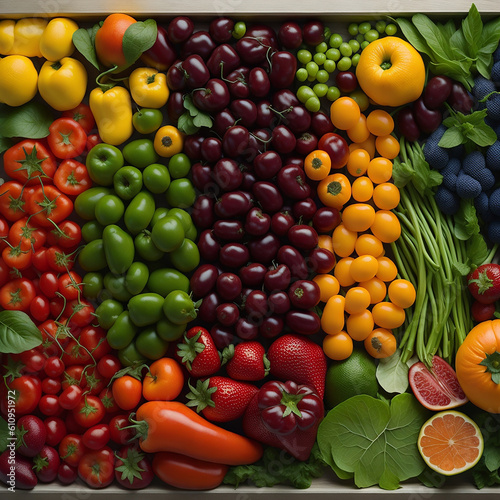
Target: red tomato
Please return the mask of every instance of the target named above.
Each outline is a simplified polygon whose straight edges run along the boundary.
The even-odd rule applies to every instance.
[[[7,221],[4,217],[0,217],[0,251],[4,249],[7,245],[6,241],[9,233],[9,225]]]
[[[50,416],[56,416],[62,413],[63,409],[60,406],[58,397],[52,394],[44,394],[40,399],[38,406],[40,411],[43,415]]]
[[[83,427],[88,428],[99,423],[105,415],[105,410],[101,401],[97,396],[91,395],[85,395],[78,404],[72,411],[73,414],[77,423]]]
[[[16,415],[23,415],[31,413],[35,410],[40,400],[42,394],[41,383],[39,379],[30,375],[23,375],[15,379],[8,383],[8,390],[16,392],[16,403],[15,407]],[[6,402],[3,398],[1,403],[6,404]]]
[[[89,106],[83,103],[82,103],[72,109],[67,111],[62,112],[62,117],[70,118],[77,122],[84,130],[88,134],[95,126],[95,120],[93,116],[92,112]]]
[[[63,391],[59,396],[59,403],[61,407],[67,410],[72,410],[77,406],[81,399],[83,393],[83,389],[77,385],[70,385],[63,390]]]
[[[64,316],[68,317],[69,322],[70,326],[84,327],[91,324],[95,317],[94,313],[95,309],[93,305],[88,301],[82,298],[78,298],[67,302],[64,311]]]
[[[81,155],[85,149],[87,138],[85,131],[79,123],[71,118],[62,117],[55,120],[50,126],[47,141],[52,152],[57,158],[63,159],[74,158]]]
[[[4,260],[0,257],[0,287],[1,287],[7,283],[11,278],[10,273],[12,269],[6,264]]]
[[[117,444],[128,444],[135,435],[135,431],[131,428],[127,428],[130,424],[128,417],[128,414],[120,414],[114,416],[110,421],[109,425],[111,440]]]
[[[27,216],[15,221],[10,228],[8,238],[9,243],[13,246],[17,246],[21,243],[22,248],[31,249],[34,251],[38,249],[44,245],[47,237],[47,234],[45,230],[34,225]]]
[[[83,373],[84,365],[71,365],[66,368],[63,374],[62,387],[63,391],[68,387],[72,385],[76,385],[82,388],[85,388],[86,382]]]
[[[111,379],[115,373],[119,371],[122,367],[120,362],[118,358],[112,354],[108,354],[101,357],[98,362],[97,367],[98,372],[106,379]]]
[[[67,367],[75,365],[86,365],[92,362],[91,357],[86,349],[76,340],[70,340],[66,347],[65,347],[62,359],[63,362]]]
[[[81,333],[78,340],[92,355],[95,360],[100,360],[104,355],[108,354],[111,350],[106,338],[106,331],[100,327],[89,325],[82,329]]]
[[[9,221],[15,221],[25,216],[24,206],[25,202],[23,195],[23,185],[16,181],[8,181],[0,186],[0,213]]]
[[[38,271],[43,273],[49,270],[49,267],[47,255],[47,247],[41,247],[33,253],[31,258],[31,262],[34,268]]]
[[[45,360],[44,370],[45,374],[49,377],[55,377],[53,378],[60,377],[64,372],[65,366],[61,359],[55,356],[52,356]]]
[[[58,275],[54,272],[49,271],[43,273],[40,277],[39,286],[42,292],[47,298],[51,298],[55,297],[58,290]]]
[[[52,179],[56,169],[56,161],[52,153],[39,141],[26,139],[16,144],[7,150],[4,154],[4,170],[6,174],[13,179],[25,184],[31,185],[40,183],[40,179],[44,182],[48,182]]]
[[[125,375],[115,379],[112,386],[112,394],[118,406],[124,410],[131,410],[137,407],[142,397],[142,385],[141,381],[129,375]]]
[[[97,371],[95,365],[89,369],[87,369],[84,375],[86,383],[86,391],[93,395],[99,395],[105,387],[105,381],[100,375]]]
[[[47,377],[42,380],[42,392],[45,394],[56,395],[60,392],[61,388],[61,382],[57,379],[49,377]]]
[[[82,437],[81,435],[71,433],[63,437],[59,445],[58,449],[61,460],[73,467],[77,467],[80,460],[84,454],[88,451],[83,444]]]
[[[54,184],[60,191],[68,195],[76,196],[92,186],[92,180],[91,180],[85,165],[73,159],[65,159],[58,167],[54,175]]]
[[[35,288],[32,282],[25,278],[17,278],[7,283],[0,288],[0,307],[9,310],[19,310],[25,312],[29,310],[30,303],[36,296]]]
[[[50,270],[54,271],[58,273],[68,272],[72,269],[74,265],[75,257],[73,254],[68,254],[62,249],[58,246],[52,246],[47,249],[47,260]]]
[[[2,254],[2,258],[8,267],[14,268],[21,271],[26,269],[30,266],[32,262],[33,252],[28,248],[23,248],[23,245],[19,244],[18,246],[12,247],[8,246],[3,249]]]
[[[54,223],[58,224],[69,217],[73,210],[73,203],[71,199],[54,186],[50,185],[45,185],[37,188],[27,202],[26,207],[27,211],[31,216],[30,221],[35,225],[41,227],[54,228]]]
[[[87,140],[86,149],[88,153],[95,145],[96,145],[102,142],[102,141],[99,135],[97,134],[92,134],[88,136]]]
[[[100,391],[99,396],[107,414],[115,413],[120,410],[113,397],[112,390],[109,388],[103,388],[101,392]]]
[[[48,319],[50,313],[50,309],[49,302],[48,298],[43,295],[37,295],[30,304],[29,312],[33,319],[39,322],[42,322]]]
[[[49,246],[57,245],[64,249],[74,249],[81,241],[81,228],[76,222],[69,220],[65,220],[58,224],[58,227],[48,232],[47,237],[47,242]]]
[[[95,450],[87,452],[82,456],[78,465],[78,472],[81,479],[87,483],[87,485],[93,488],[103,488],[111,484],[114,478],[114,467],[115,459],[113,451],[107,446],[100,450]]]
[[[94,450],[100,450],[106,446],[110,439],[110,430],[108,425],[102,423],[91,427],[85,431],[82,438],[83,444],[88,448]]]
[[[58,417],[50,417],[44,420],[44,424],[46,429],[46,443],[49,445],[54,447],[58,445],[66,435],[67,433],[66,425],[62,419]]]
[[[78,298],[81,294],[81,287],[82,279],[78,273],[71,271],[69,273],[65,273],[60,275],[58,279],[58,290],[60,294],[68,300],[73,300]]]
[[[35,373],[43,369],[46,361],[45,357],[40,350],[34,348],[20,353],[19,358],[21,362],[25,365],[25,370],[28,372]]]

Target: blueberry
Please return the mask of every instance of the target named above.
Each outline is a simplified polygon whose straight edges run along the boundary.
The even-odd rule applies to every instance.
[[[493,215],[498,216],[500,216],[500,188],[497,188],[490,194],[489,199],[489,209]]]
[[[487,191],[491,189],[495,184],[496,180],[494,174],[489,169],[485,168],[478,172],[474,177],[481,185],[483,191]]]
[[[456,158],[451,158],[447,165],[446,166],[441,172],[443,176],[449,174],[453,174],[458,175],[462,167],[460,159]]]
[[[488,147],[485,158],[486,162],[486,166],[493,171],[500,171],[500,141],[498,140],[494,143]]]
[[[448,148],[448,153],[450,158],[452,158],[461,159],[464,155],[464,147],[463,143],[458,145],[451,148]]]
[[[478,151],[473,151],[465,156],[462,163],[462,167],[464,172],[469,175],[475,177],[475,173],[485,168],[486,166],[485,159],[482,153]]]
[[[500,61],[496,61],[493,65],[491,73],[491,79],[495,84],[496,86],[500,86]]]
[[[449,157],[448,153],[446,149],[438,146],[438,141],[434,140],[435,141],[426,141],[424,148],[424,156],[426,160],[432,168],[439,170],[443,168],[447,165],[449,161]]]
[[[485,192],[481,192],[479,196],[474,199],[474,204],[477,212],[480,217],[483,218],[487,217],[487,216],[489,212],[489,200],[488,196]]]
[[[487,229],[487,236],[491,243],[495,244],[496,243],[500,243],[500,220],[493,220],[488,224]]]
[[[443,178],[442,185],[448,189],[449,190],[454,192],[456,191],[457,175],[453,173],[447,173],[445,176],[444,171],[441,171]]]
[[[493,60],[495,63],[499,61],[500,61],[500,45],[499,45],[493,54]]]
[[[437,205],[442,212],[447,215],[453,215],[459,211],[460,205],[460,201],[457,195],[449,190],[443,186],[439,186],[435,193],[435,200]]]
[[[459,197],[463,199],[471,199],[476,197],[480,194],[482,190],[481,185],[478,181],[465,173],[462,173],[457,176],[456,191]]]
[[[497,122],[500,121],[500,94],[494,94],[488,98],[486,102],[486,108],[488,112],[488,116],[490,117]]]
[[[496,91],[494,83],[491,80],[487,79],[482,76],[477,76],[474,81],[474,86],[472,92],[475,98],[479,101],[485,97],[492,92]]]

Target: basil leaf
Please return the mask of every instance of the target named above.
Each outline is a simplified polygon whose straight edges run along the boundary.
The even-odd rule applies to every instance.
[[[53,120],[52,112],[48,106],[34,100],[19,107],[11,108],[7,108],[3,113],[2,119],[0,122],[0,137],[6,138],[19,137],[34,139],[40,139],[49,136],[49,127]]]
[[[195,105],[190,95],[186,95],[183,100],[183,107],[188,110],[191,117],[195,117],[199,112],[198,108]]]
[[[7,421],[4,418],[0,417],[0,453],[2,453],[7,449],[9,433],[9,429]]]
[[[36,326],[26,313],[19,311],[4,310],[0,312],[0,352],[17,354],[36,347],[42,343],[42,335]]]
[[[13,145],[12,141],[8,138],[2,137],[0,137],[0,154],[7,150],[8,149]]]
[[[187,111],[181,115],[178,119],[177,128],[182,132],[188,135],[191,135],[195,133],[199,130],[199,127],[195,126],[193,122],[193,118]]]
[[[437,59],[451,60],[452,54],[447,51],[449,51],[449,44],[436,25],[430,18],[423,14],[415,14],[412,18],[413,23],[425,38],[429,46]]]
[[[465,38],[469,45],[469,51],[471,56],[475,56],[481,43],[481,39],[483,27],[481,17],[475,4],[472,5],[466,18],[462,22],[462,30]]]
[[[484,25],[482,33],[482,45],[479,52],[486,53],[493,53],[498,46],[500,39],[500,17],[497,17]]]
[[[421,35],[417,28],[412,24],[412,22],[405,18],[397,18],[396,21],[407,40],[411,43],[414,48],[420,52],[424,53],[431,57],[432,53],[427,43],[425,38]]]
[[[153,46],[156,40],[157,34],[157,26],[156,21],[152,19],[149,19],[143,22],[137,22],[130,25],[125,32],[122,42],[123,52],[125,56],[126,60],[129,65],[134,63],[143,53]]]
[[[467,57],[468,51],[468,45],[463,33],[461,30],[457,30],[451,35],[450,39],[450,43],[464,58]]]
[[[472,128],[467,134],[467,138],[472,141],[480,147],[484,147],[492,145],[497,139],[497,136],[494,130],[489,126],[485,124]]]
[[[198,127],[205,127],[209,128],[211,127],[213,122],[212,121],[211,117],[206,113],[199,112],[193,119],[193,124]]]
[[[467,251],[467,255],[471,265],[474,266],[478,266],[482,264],[488,256],[489,250],[486,242],[482,235],[478,233],[475,233],[467,239],[465,244]]]
[[[438,23],[437,25],[442,34],[446,39],[450,39],[450,38],[456,31],[456,27],[454,22],[451,18],[445,25]]]
[[[95,38],[95,34],[98,28],[94,31],[95,27],[88,30],[83,28],[81,28],[74,32],[72,37],[73,43],[78,51],[84,56],[86,60],[92,64],[95,68],[99,69],[99,62],[98,62],[94,44]]]
[[[476,62],[476,67],[478,72],[486,79],[490,79],[491,75],[491,71],[493,60],[492,53],[485,53],[479,52]]]
[[[444,148],[451,148],[459,145],[463,143],[465,138],[460,128],[453,127],[447,129],[443,135],[438,144],[440,146]]]

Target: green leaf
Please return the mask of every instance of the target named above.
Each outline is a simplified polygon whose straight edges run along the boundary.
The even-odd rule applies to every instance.
[[[143,53],[152,47],[156,40],[157,34],[157,25],[155,19],[148,19],[148,20],[134,23],[129,26],[125,32],[122,42],[123,52],[125,56],[126,60],[129,65],[134,63]]]
[[[207,113],[199,112],[193,119],[193,124],[198,127],[204,127],[211,128],[213,123],[211,118]]]
[[[399,188],[403,188],[415,175],[415,171],[411,165],[407,163],[403,162],[396,158],[393,164],[393,172],[392,172],[394,184]]]
[[[74,32],[72,37],[73,43],[78,51],[84,56],[86,60],[92,64],[96,69],[99,69],[99,61],[98,63],[95,47],[95,34],[99,28],[95,29],[95,25],[93,28],[85,29],[81,28]]]
[[[493,60],[492,54],[479,52],[476,62],[476,68],[479,73],[486,79],[490,79],[491,75],[491,71]]]
[[[193,101],[192,96],[188,94],[184,96],[183,103],[183,107],[188,110],[190,115],[194,117],[200,112],[198,108],[195,105]]]
[[[482,35],[482,45],[479,52],[482,53],[488,53],[492,54],[498,46],[500,39],[500,17],[497,17],[492,20],[486,23],[483,28]]]
[[[4,418],[0,417],[0,453],[3,453],[7,448],[7,446],[9,438],[9,429],[7,421]]]
[[[472,236],[480,233],[480,227],[478,222],[477,215],[473,200],[461,200],[460,208],[454,219],[455,224],[454,227],[454,233],[456,238],[463,241],[467,240]]]
[[[447,129],[439,141],[438,145],[444,148],[452,148],[461,144],[464,142],[465,138],[460,128],[453,127]]]
[[[394,489],[399,486],[399,482],[417,476],[423,472],[425,466],[417,447],[418,434],[428,415],[426,411],[413,395],[406,393],[395,395],[390,404],[366,395],[355,396],[334,407],[321,422],[318,431],[318,442],[324,457],[330,455],[339,468],[345,471],[354,473],[354,480],[357,487],[369,487],[377,484],[386,489]]]
[[[13,145],[13,143],[9,138],[1,137],[0,138],[0,154],[4,152],[8,149]]]
[[[484,455],[485,463],[486,468],[491,472],[497,471],[500,467],[500,448],[487,441],[485,444],[483,455]]]
[[[467,56],[469,50],[467,42],[462,31],[463,30],[456,30],[450,37],[450,45],[462,54],[462,58]]]
[[[475,56],[481,43],[481,39],[483,28],[483,24],[478,10],[474,3],[472,4],[468,14],[462,22],[462,30],[465,38],[469,45],[470,50],[469,52],[471,56]]]
[[[468,131],[467,136],[468,139],[476,144],[481,147],[491,146],[497,139],[497,136],[495,132],[490,126],[485,123],[479,125]]]
[[[19,311],[4,310],[0,312],[0,353],[10,353],[17,354],[36,347],[42,343],[42,336],[39,330],[26,313]]]
[[[379,360],[376,372],[377,381],[384,390],[389,393],[404,393],[408,387],[408,375],[409,369],[408,365],[401,360],[401,353],[398,348],[394,354],[386,358]]]
[[[440,23],[436,23],[438,28],[446,39],[450,39],[457,30],[454,21],[450,18],[444,25]]]
[[[444,36],[443,34],[432,20],[424,14],[415,14],[412,18],[413,23],[425,39],[430,49],[432,50],[434,57],[438,62],[449,61],[453,55],[451,52],[448,40]]]
[[[49,107],[39,102],[34,101],[25,104],[19,107],[9,108],[3,111],[2,121],[0,119],[0,137],[5,138],[20,137],[32,139],[40,139],[49,136],[49,127],[53,120],[52,112]]]
[[[196,125],[195,127],[192,115],[190,116],[189,112],[185,112],[179,117],[177,125],[178,129],[182,132],[188,135],[191,135],[195,133],[200,129]]]
[[[395,20],[399,26],[402,32],[411,45],[418,51],[430,56],[433,54],[429,47],[425,39],[411,21],[405,18],[399,18]]]
[[[468,260],[471,266],[479,266],[485,261],[489,254],[489,250],[486,242],[484,238],[480,233],[476,233],[469,237],[466,241],[466,253],[468,257]]]

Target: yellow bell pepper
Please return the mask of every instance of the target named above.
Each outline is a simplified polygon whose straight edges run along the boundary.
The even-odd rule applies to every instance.
[[[129,77],[130,92],[135,103],[142,107],[158,109],[165,105],[169,96],[169,91],[166,80],[166,75],[152,68],[142,67],[134,70]]]
[[[96,122],[98,129],[99,135],[103,142],[116,146],[121,144],[131,137],[133,131],[132,116],[132,102],[129,92],[123,87],[119,86],[115,86],[103,92],[103,88],[99,87],[92,90],[89,97],[89,105]]]
[[[87,73],[85,68],[82,63],[75,59],[67,57],[55,62],[47,61],[43,64],[39,74],[38,85],[39,92],[41,96],[50,106],[59,111],[63,111],[72,109],[82,102],[86,92],[87,84]]]
[[[28,57],[42,57],[40,50],[40,40],[47,25],[47,20],[39,18],[25,18],[18,21],[5,20],[0,23],[0,54],[5,55],[22,55]]]
[[[58,61],[64,57],[68,57],[71,56],[75,48],[72,39],[73,33],[79,28],[77,23],[71,19],[63,18],[54,18],[47,25],[40,40],[40,50],[43,57],[50,61]]]

